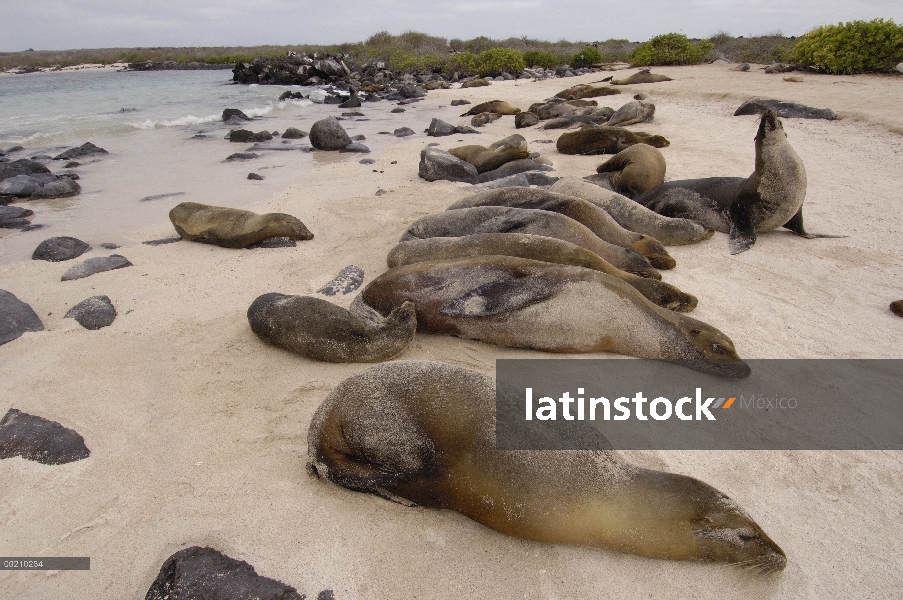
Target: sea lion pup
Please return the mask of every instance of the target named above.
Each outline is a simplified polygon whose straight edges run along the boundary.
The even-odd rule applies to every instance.
[[[747,250],[756,242],[756,233],[768,231],[783,227],[804,238],[841,237],[806,232],[803,225],[802,207],[806,192],[806,175],[802,161],[790,145],[781,122],[774,111],[767,111],[762,115],[755,141],[755,170],[748,178],[736,177],[719,177],[672,181],[660,185],[635,198],[636,202],[662,215],[692,219],[721,232],[729,233],[730,254],[737,254]]]
[[[481,113],[495,113],[501,115],[515,115],[521,111],[521,109],[515,107],[504,101],[498,100],[494,100],[476,105],[460,116],[462,117],[474,115],[478,115]]]
[[[523,233],[546,236],[567,241],[587,249],[598,255],[617,268],[642,277],[661,279],[661,274],[652,267],[648,259],[635,251],[604,241],[584,225],[569,217],[550,211],[499,206],[481,206],[451,210],[427,215],[411,224],[399,241],[440,237],[458,237],[482,233]]]
[[[663,183],[666,171],[666,163],[663,154],[657,149],[645,144],[636,144],[620,152],[596,168],[597,173],[607,173],[609,182],[614,190],[629,198],[635,197]]]
[[[658,240],[623,228],[604,210],[582,199],[539,189],[520,187],[505,187],[470,195],[452,204],[447,210],[452,210],[482,206],[506,206],[515,208],[544,210],[557,213],[571,218],[586,226],[601,239],[615,245],[634,250],[647,258],[652,266],[659,269],[673,269],[677,264]]]
[[[764,572],[782,570],[787,562],[783,552],[734,500],[707,484],[687,476],[646,469],[627,463],[615,450],[496,450],[496,393],[493,379],[477,372],[442,363],[425,361],[397,361],[370,367],[344,380],[327,396],[314,415],[308,433],[308,473],[350,489],[424,507],[455,510],[489,528],[512,537],[547,543],[579,544],[657,558],[729,563]]]
[[[640,71],[624,79],[614,80],[610,81],[612,85],[624,85],[661,82],[673,80],[672,78],[659,74],[651,74],[649,68]]]
[[[486,147],[479,145],[469,145],[453,148],[448,151],[452,155],[475,166],[478,173],[482,173],[494,170],[509,162],[526,158],[530,155],[526,139],[519,134],[514,134],[495,142]]]
[[[175,206],[169,213],[169,217],[178,234],[186,240],[213,244],[228,248],[243,248],[268,238],[277,237],[288,237],[295,240],[311,240],[314,236],[300,220],[293,216],[281,213],[258,214],[245,210],[214,206],[191,202],[184,202]]]
[[[603,209],[617,221],[624,228],[651,236],[667,245],[682,245],[699,242],[712,236],[715,231],[695,221],[687,219],[665,217],[654,212],[619,194],[579,178],[562,178],[551,187],[549,191],[582,198]]]
[[[475,127],[482,127],[499,119],[503,116],[500,114],[488,112],[484,112],[476,115],[472,117],[471,121],[471,125]]]
[[[451,238],[442,237],[411,240],[399,243],[387,255],[387,264],[391,268],[412,263],[448,260],[477,256],[494,255],[511,256],[553,263],[577,266],[593,269],[616,277],[632,286],[650,301],[662,307],[681,312],[691,312],[698,304],[697,298],[663,281],[636,276],[616,268],[602,258],[586,249],[566,241],[538,235],[511,233],[490,233]]]
[[[268,293],[260,296],[252,303],[247,312],[247,317],[253,332],[265,341],[306,357],[322,361],[344,363],[385,361],[401,353],[414,337],[416,326],[416,315],[412,303],[403,303],[389,313],[384,322],[377,325],[363,320],[349,311],[319,298]]]
[[[664,137],[643,132],[633,132],[625,128],[604,126],[600,127],[589,126],[578,130],[566,132],[559,137],[556,143],[557,150],[563,154],[576,155],[615,154],[635,144],[647,144],[657,148],[670,146],[670,142]]]
[[[738,356],[730,339],[714,327],[684,315],[655,305],[629,285],[619,279],[595,270],[507,256],[479,256],[454,260],[412,264],[391,269],[371,282],[360,294],[361,301],[384,316],[405,302],[413,302],[416,308],[418,332],[454,335],[501,346],[527,348],[551,352],[612,352],[643,358],[676,361],[688,367],[729,377],[747,377],[750,369]]]

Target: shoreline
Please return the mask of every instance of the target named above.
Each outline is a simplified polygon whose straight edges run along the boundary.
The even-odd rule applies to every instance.
[[[370,365],[318,363],[262,343],[249,329],[245,311],[256,296],[269,292],[311,295],[349,264],[364,269],[364,286],[386,270],[385,256],[409,223],[472,193],[468,184],[419,180],[416,167],[422,147],[490,143],[517,132],[555,165],[554,176],[590,175],[605,156],[561,156],[553,143],[562,130],[515,129],[509,115],[480,129],[481,134],[426,138],[419,112],[467,110],[448,107],[451,99],[503,100],[523,109],[572,85],[600,79],[596,73],[580,77],[500,82],[481,88],[434,90],[408,114],[418,133],[371,154],[372,166],[334,153],[313,152],[312,169],[252,208],[256,212],[285,212],[299,217],[316,236],[292,249],[234,250],[184,241],[155,248],[138,244],[121,252],[136,266],[69,282],[58,280],[71,263],[27,261],[0,267],[0,286],[32,305],[46,328],[0,346],[0,386],[9,406],[60,422],[84,435],[91,458],[54,468],[16,458],[0,461],[6,483],[0,502],[4,523],[0,550],[11,556],[91,556],[91,572],[0,572],[0,584],[14,597],[63,598],[78,588],[82,597],[142,598],[167,557],[187,545],[212,546],[311,597],[330,588],[339,600],[396,597],[442,598],[657,597],[719,598],[892,596],[903,580],[888,557],[903,552],[898,515],[903,508],[900,451],[621,452],[631,463],[699,478],[735,498],[788,554],[786,571],[766,578],[709,564],[656,560],[587,547],[535,543],[501,535],[451,511],[411,508],[310,478],[305,471],[308,424],[319,404],[338,383]],[[656,102],[656,121],[629,128],[666,136],[667,177],[747,176],[753,169],[756,117],[732,117],[741,97],[788,90],[776,97],[834,109],[848,117],[833,121],[782,120],[808,174],[806,221],[809,230],[850,237],[807,241],[782,231],[762,235],[751,251],[731,257],[724,233],[697,244],[667,248],[679,265],[662,278],[699,298],[694,316],[728,333],[743,358],[902,358],[896,333],[903,323],[886,305],[902,296],[898,180],[903,168],[903,139],[889,128],[898,126],[898,80],[832,76],[803,75],[803,83],[784,82],[780,75],[730,72],[726,65],[656,68],[676,81],[623,87],[621,95],[598,98],[600,105],[619,106],[641,91]],[[493,375],[496,358],[582,358],[493,346],[456,337],[418,334],[398,360],[437,360]],[[111,327],[89,332],[63,316],[71,305],[97,293],[110,296],[119,314]],[[131,232],[136,240],[172,236],[172,224],[161,220]],[[347,308],[357,292],[326,299]],[[447,118],[451,124],[469,124],[469,118]],[[110,254],[96,249],[85,257]]]

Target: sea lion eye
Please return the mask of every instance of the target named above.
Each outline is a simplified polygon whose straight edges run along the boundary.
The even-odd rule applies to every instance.
[[[691,333],[695,335],[701,333],[701,330],[697,328],[691,330]]]

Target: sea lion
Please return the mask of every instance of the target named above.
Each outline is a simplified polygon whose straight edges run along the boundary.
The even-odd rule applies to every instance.
[[[503,116],[500,114],[488,112],[484,112],[476,115],[472,117],[471,121],[471,125],[475,127],[482,127],[499,119]]]
[[[607,126],[625,126],[639,123],[652,121],[655,111],[655,105],[647,100],[635,99],[632,101],[628,102],[615,111],[607,122]]]
[[[609,107],[602,107],[600,108],[590,109],[586,114],[579,114],[575,113],[567,116],[557,117],[548,120],[542,125],[542,130],[571,128],[577,126],[581,126],[589,124],[601,125],[606,124],[614,113],[613,109]]]
[[[387,263],[390,268],[414,263],[457,259],[475,256],[494,255],[511,256],[552,263],[570,265],[593,269],[619,278],[632,286],[650,301],[660,306],[680,312],[691,312],[698,304],[697,298],[663,281],[637,276],[618,269],[594,253],[567,241],[537,235],[513,233],[490,233],[451,238],[441,237],[411,240],[399,243],[388,254]]]
[[[399,241],[437,237],[458,237],[481,233],[524,233],[545,236],[565,240],[592,251],[619,269],[644,277],[661,279],[661,274],[652,267],[648,259],[635,251],[604,241],[584,225],[569,217],[550,211],[499,206],[481,206],[470,208],[464,208],[426,215],[409,226]]]
[[[579,544],[657,558],[728,563],[767,573],[785,568],[786,555],[735,501],[706,483],[683,475],[645,469],[626,462],[615,450],[496,450],[496,392],[493,379],[477,372],[442,363],[423,361],[398,361],[374,366],[343,380],[326,398],[313,416],[308,433],[308,473],[353,490],[375,494],[401,503],[458,511],[488,528],[513,537],[547,543]]]
[[[613,189],[619,193],[631,198],[639,195],[663,183],[666,171],[666,164],[665,159],[661,152],[655,148],[646,144],[635,144],[617,154],[597,167],[597,173],[607,173]]]
[[[756,233],[783,227],[802,237],[839,237],[805,232],[803,224],[802,207],[806,192],[806,175],[802,161],[790,145],[781,122],[774,111],[767,111],[762,116],[755,140],[755,170],[748,178],[736,177],[718,177],[690,180],[671,181],[658,186],[635,198],[636,202],[662,215],[692,219],[721,232],[729,233],[730,254],[737,254],[749,249],[756,242]]]
[[[653,304],[634,288],[619,279],[595,270],[507,256],[480,256],[454,260],[412,264],[389,270],[372,281],[360,294],[361,301],[384,316],[405,302],[413,302],[416,308],[418,331],[459,336],[501,346],[527,348],[552,352],[612,352],[644,358],[676,361],[688,367],[729,377],[747,377],[750,369],[738,356],[730,339],[712,326]]]
[[[666,245],[682,245],[699,242],[712,236],[715,231],[693,220],[678,218],[671,218],[660,215],[640,205],[626,197],[579,178],[562,178],[551,187],[549,191],[582,198],[600,207],[610,215],[623,227],[629,230],[649,235]]]
[[[358,90],[354,87],[350,87],[350,95],[348,99],[342,102],[337,106],[340,108],[357,108],[361,106],[361,101],[358,95]]]
[[[597,101],[581,100],[574,100],[566,101],[559,99],[555,99],[541,103],[536,103],[530,106],[529,112],[534,114],[541,120],[545,120],[558,117],[568,116],[574,114],[583,114],[584,110],[592,110],[598,106]]]
[[[169,217],[179,235],[186,240],[213,244],[229,248],[243,248],[271,237],[286,237],[296,240],[311,240],[314,236],[300,220],[293,216],[281,213],[258,214],[245,210],[214,206],[191,202],[184,202],[175,206],[169,213]]]
[[[595,87],[589,84],[579,84],[558,92],[554,97],[565,99],[580,99],[621,94],[620,90],[605,86]]]
[[[528,158],[530,154],[525,138],[519,134],[514,134],[495,142],[486,147],[479,145],[469,145],[453,148],[448,151],[452,155],[475,166],[479,174],[494,170],[511,161]]]
[[[416,317],[413,305],[409,303],[402,303],[390,312],[384,322],[378,325],[363,320],[349,311],[319,298],[268,293],[257,297],[247,310],[247,317],[253,332],[265,341],[306,357],[322,361],[343,363],[360,362],[376,362],[388,360],[402,352],[414,337],[416,326]]]
[[[633,132],[625,128],[604,126],[606,127],[586,127],[579,130],[567,132],[561,135],[556,142],[556,149],[563,154],[576,155],[615,154],[634,144],[642,143],[658,148],[670,146],[670,142],[662,136],[649,134],[644,132]]]
[[[644,69],[624,79],[610,81],[612,85],[625,85],[649,83],[663,82],[672,80],[672,78],[659,74],[651,74],[649,69]]]
[[[483,113],[495,113],[501,115],[515,115],[521,111],[521,109],[514,107],[505,101],[497,100],[481,103],[459,116],[462,117],[476,115]]]
[[[519,112],[515,117],[515,126],[517,129],[529,127],[535,125],[539,122],[539,118],[534,114],[530,112]]]
[[[677,264],[658,240],[623,228],[604,210],[585,200],[540,189],[517,187],[506,187],[470,195],[452,204],[447,210],[485,206],[506,206],[515,208],[544,210],[564,215],[573,219],[584,225],[604,241],[636,251],[647,258],[652,266],[661,269],[673,269]]]
[[[466,81],[461,84],[461,88],[466,88],[488,86],[492,84],[484,78],[479,78]]]

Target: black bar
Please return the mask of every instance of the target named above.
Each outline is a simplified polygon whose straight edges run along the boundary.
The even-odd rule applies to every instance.
[[[90,557],[0,557],[0,570],[90,570]]]

